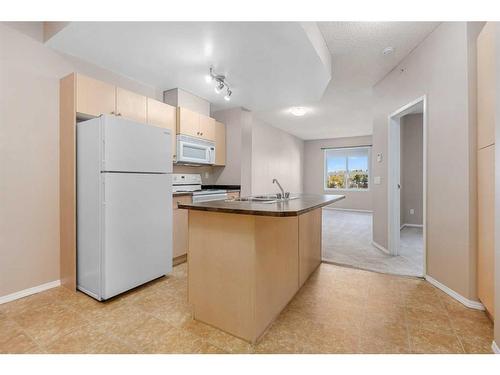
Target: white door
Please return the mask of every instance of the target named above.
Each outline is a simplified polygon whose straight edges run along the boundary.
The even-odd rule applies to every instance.
[[[113,296],[171,272],[172,268],[172,209],[171,174],[111,173],[103,173],[104,185],[104,242],[102,262],[103,273],[102,298],[107,299]]]
[[[172,162],[171,139],[172,135],[169,129],[165,129],[136,122],[113,116],[103,116],[104,152],[104,157],[102,170],[106,171],[121,172],[137,172],[172,173]]]

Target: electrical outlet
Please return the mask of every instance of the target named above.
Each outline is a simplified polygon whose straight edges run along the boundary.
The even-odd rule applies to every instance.
[[[415,211],[414,209],[410,209],[409,211],[410,215],[414,215]]]
[[[379,176],[375,176],[374,179],[374,184],[378,185],[381,184],[381,177]]]
[[[207,180],[209,177],[209,172],[207,171],[204,172],[204,176]]]

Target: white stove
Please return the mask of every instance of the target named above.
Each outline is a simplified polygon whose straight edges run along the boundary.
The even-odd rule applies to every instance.
[[[200,174],[177,174],[173,173],[172,176],[172,188],[174,193],[179,192],[188,192],[201,191],[201,187],[202,181]]]
[[[179,192],[191,192],[193,193],[192,197],[193,203],[199,202],[219,200],[223,200],[227,199],[227,191],[222,189],[206,189],[202,190],[202,180],[200,174],[173,174],[172,177],[173,180],[172,187],[174,193]]]

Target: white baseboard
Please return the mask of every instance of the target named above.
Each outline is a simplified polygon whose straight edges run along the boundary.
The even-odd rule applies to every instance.
[[[51,282],[50,282],[30,288],[26,289],[10,294],[0,297],[0,305],[9,302],[37,293],[53,288],[60,286],[61,284],[60,280],[56,280]]]
[[[492,349],[493,353],[498,354],[500,354],[500,349],[497,345],[495,341],[492,341]]]
[[[470,300],[464,297],[433,278],[426,274],[425,278],[428,282],[440,289],[447,294],[464,305],[469,308],[480,310],[485,310],[483,304],[477,301]]]
[[[412,224],[406,223],[401,225],[400,229],[403,229],[405,227],[410,227],[423,228],[423,225],[421,224]]]
[[[356,212],[367,213],[373,213],[373,211],[371,210],[352,209],[348,208],[342,208],[325,206],[323,209],[333,210],[344,211]]]
[[[388,255],[390,255],[390,254],[389,250],[379,244],[374,241],[372,241],[372,245],[383,252]]]

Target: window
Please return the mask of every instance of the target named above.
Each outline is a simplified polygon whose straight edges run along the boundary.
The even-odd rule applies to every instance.
[[[369,181],[370,147],[357,147],[353,148],[347,148],[325,149],[325,177],[324,175],[325,190],[368,190],[369,186]]]

